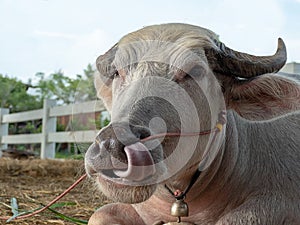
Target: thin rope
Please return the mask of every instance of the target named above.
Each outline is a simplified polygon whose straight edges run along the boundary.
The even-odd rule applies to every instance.
[[[141,142],[145,142],[151,140],[160,138],[165,137],[184,136],[182,137],[193,136],[197,136],[206,135],[215,132],[215,134],[213,138],[213,140],[215,140],[217,133],[221,132],[224,124],[226,123],[226,119],[225,117],[226,113],[225,111],[221,111],[219,115],[219,119],[214,129],[199,132],[175,133],[163,133],[152,135],[140,140]],[[87,174],[84,174],[77,180],[68,188],[61,194],[42,208],[32,213],[15,217],[14,220],[23,219],[33,216],[42,212],[49,208],[52,205],[62,198],[68,193],[83,180],[87,177]],[[170,193],[177,199],[183,199],[201,174],[201,170],[197,170],[194,174],[187,188],[184,192],[177,192],[178,194],[173,194],[176,193],[176,192],[172,192],[170,188],[166,185],[165,186]],[[0,220],[8,220],[13,217],[0,217]],[[97,143],[97,138],[96,141]]]
[[[77,180],[68,188],[61,194],[54,199],[52,201],[42,208],[32,213],[24,215],[21,215],[14,218],[14,220],[19,219],[24,219],[33,216],[42,212],[49,208],[49,207],[55,203],[63,197],[68,193],[83,180],[87,177],[87,174],[84,174]],[[11,218],[12,217],[0,217],[1,220],[7,220]]]
[[[198,132],[189,132],[183,133],[179,132],[175,133],[161,133],[152,135],[140,140],[140,142],[144,142],[155,139],[166,137],[183,136],[183,137],[192,136],[197,136],[206,135],[211,133],[215,131],[216,129],[212,130],[210,130]]]

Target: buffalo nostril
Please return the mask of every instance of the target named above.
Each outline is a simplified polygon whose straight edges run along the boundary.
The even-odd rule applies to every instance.
[[[141,140],[150,136],[151,135],[150,131],[144,130],[140,133],[140,137],[139,137]]]
[[[130,127],[132,132],[137,138],[141,140],[145,138],[150,136],[151,134],[150,130],[148,128],[140,126],[135,125],[131,125],[131,127]]]
[[[111,139],[108,139],[104,140],[100,142],[99,143],[100,151],[109,151],[109,149],[114,147],[114,141]]]
[[[100,152],[104,155],[107,156],[109,155],[109,157],[111,160],[112,164],[118,167],[120,167],[119,163],[120,165],[121,163],[123,168],[124,167],[123,163],[127,164],[127,159],[126,155],[124,151],[124,146],[121,142],[116,139],[112,138],[107,138],[109,139],[104,140],[99,143]]]
[[[87,160],[93,166],[93,170],[90,170],[90,174],[96,171],[112,170],[123,171],[127,171],[128,167],[129,159],[132,161],[132,157],[129,158],[128,155],[131,156],[135,154],[129,154],[125,152],[125,146],[129,146],[133,144],[137,143],[142,139],[147,137],[151,134],[148,128],[141,126],[132,126],[128,124],[120,123],[115,123],[102,130],[96,139],[95,143],[90,148]]]

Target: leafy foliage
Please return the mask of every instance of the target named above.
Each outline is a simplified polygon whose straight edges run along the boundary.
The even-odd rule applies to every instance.
[[[96,98],[96,91],[94,87],[94,74],[95,72],[90,63],[85,70],[84,68],[84,76],[78,75],[77,74],[77,79],[79,79],[79,81],[76,90],[75,100],[78,102],[82,102],[90,100],[95,100]]]
[[[3,108],[9,108],[11,112],[17,112],[30,110],[37,109],[42,107],[42,103],[39,99],[39,96],[30,94],[28,93],[28,89],[33,86],[30,84],[25,84],[15,78],[9,78],[8,76],[4,76],[0,73],[0,107]]]
[[[94,71],[90,63],[83,72],[83,75],[77,75],[76,78],[71,78],[60,71],[53,73],[48,76],[41,72],[36,73],[37,83],[33,86],[30,81],[26,84],[19,80],[0,74],[0,108],[10,108],[10,112],[16,112],[32,110],[42,108],[43,100],[46,99],[54,99],[58,101],[58,104],[62,105],[77,102],[82,102],[96,99],[96,93],[93,84],[93,77]]]
[[[13,78],[0,74],[0,108],[9,108],[11,113],[33,110],[43,108],[43,99],[53,99],[57,101],[57,104],[61,105],[70,104],[76,102],[82,102],[96,99],[96,93],[93,82],[93,78],[94,70],[90,64],[83,71],[83,75],[78,75],[74,78],[67,76],[61,71],[56,72],[46,76],[45,73],[40,72],[35,75],[36,78],[33,86],[30,79],[27,84],[15,78]],[[42,128],[41,120],[35,120],[37,121],[32,121],[16,123],[9,123],[9,134],[40,133]],[[76,126],[76,120],[69,120],[71,124],[58,124],[57,130],[60,131],[70,130],[70,127]],[[24,148],[24,145],[18,145],[18,147]]]
[[[56,72],[47,77],[46,77],[44,73],[37,73],[36,76],[38,79],[37,88],[36,92],[40,94],[40,99],[54,99],[60,104],[70,104],[74,102],[81,102],[95,99],[96,94],[93,85],[93,77],[94,71],[89,63],[88,68],[84,70],[84,76],[78,74],[75,79],[69,77],[64,75],[62,71]]]

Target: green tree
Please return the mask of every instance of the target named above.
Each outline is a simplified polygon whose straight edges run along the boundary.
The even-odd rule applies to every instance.
[[[34,87],[30,84],[25,84],[15,78],[11,78],[7,76],[2,76],[4,75],[0,74],[0,107],[3,108],[9,108],[11,112],[15,112],[26,111],[41,108],[42,104],[39,99],[38,95],[30,94],[28,91],[30,87]]]
[[[79,75],[77,75],[78,83],[77,87],[76,92],[75,100],[78,102],[82,102],[96,99],[96,91],[94,87],[94,76],[95,70],[93,69],[91,64],[88,64],[87,68],[85,69],[84,70],[84,74],[83,76]]]
[[[41,100],[46,98],[50,99],[54,99],[60,104],[70,104],[76,102],[82,102],[95,99],[96,97],[96,93],[93,84],[93,77],[94,71],[90,63],[84,71],[84,75],[77,75],[76,78],[71,78],[67,76],[61,71],[50,74],[47,78],[44,73],[37,73],[36,76],[38,78],[37,87],[37,91],[40,95]]]
[[[94,71],[90,63],[83,72],[83,75],[77,75],[76,78],[71,78],[67,76],[61,71],[53,73],[48,76],[40,72],[36,74],[37,81],[34,87],[29,79],[28,84],[21,82],[15,78],[11,78],[0,74],[0,108],[9,108],[11,113],[43,108],[43,100],[47,98],[56,100],[58,104],[62,105],[77,102],[82,102],[96,99],[96,92],[93,83],[93,77]],[[41,120],[37,120],[33,121],[9,124],[9,134],[30,133],[36,133],[41,131]],[[76,120],[75,121],[70,117],[69,123],[65,126],[58,124],[59,130],[69,130],[76,125]],[[18,145],[18,148],[27,148],[27,145]],[[81,126],[78,123],[77,126]]]
[[[37,85],[37,91],[40,95],[41,100],[46,99],[55,99],[58,103],[59,104],[69,104],[73,102],[74,102],[74,98],[78,81],[68,77],[64,75],[62,71],[58,71],[58,72],[51,74],[49,74],[51,75],[47,77],[46,78],[44,73],[37,73],[36,76],[39,79]]]

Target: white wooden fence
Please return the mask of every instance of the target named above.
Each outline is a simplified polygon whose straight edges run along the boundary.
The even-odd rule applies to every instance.
[[[42,109],[9,114],[9,109],[0,108],[0,158],[1,156],[1,150],[6,149],[8,144],[26,144],[41,143],[41,151],[40,158],[44,159],[47,158],[55,158],[55,143],[72,143],[76,142],[85,143],[92,143],[97,133],[97,130],[74,131],[66,132],[56,132],[56,127],[57,117],[64,116],[97,112],[105,111],[103,104],[99,101],[93,101],[82,103],[63,106],[55,106],[56,102],[53,100],[45,100]],[[8,127],[9,123],[13,123],[27,121],[38,120],[42,118],[42,132],[35,134],[26,134],[8,135]]]

